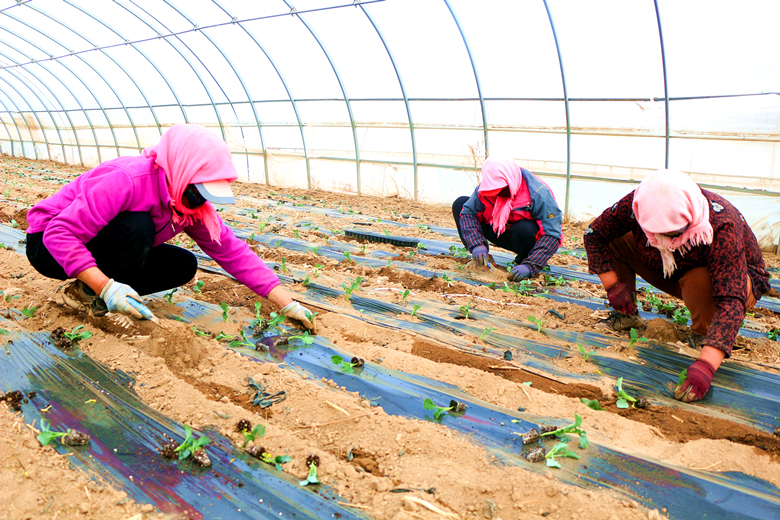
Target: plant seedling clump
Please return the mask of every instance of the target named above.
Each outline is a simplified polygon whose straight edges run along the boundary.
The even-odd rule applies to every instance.
[[[342,370],[346,373],[350,373],[354,372],[354,368],[364,367],[364,360],[357,357],[353,357],[349,362],[345,361],[341,356],[337,355],[332,355],[331,360],[334,365],[341,365]]]
[[[202,436],[196,440],[191,429],[188,425],[185,425],[185,438],[181,445],[173,449],[173,453],[177,454],[179,460],[185,460],[191,458],[194,462],[203,467],[211,467],[211,462],[203,446],[207,445],[211,440],[206,436]],[[167,452],[165,444],[161,450],[161,454],[165,456]]]
[[[276,470],[282,471],[282,464],[289,462],[293,459],[289,455],[280,456],[274,456],[269,453],[263,447],[251,446],[246,449],[247,454],[265,463],[274,465]]]
[[[530,444],[536,442],[540,439],[540,433],[537,429],[533,428],[521,435],[523,445]]]
[[[619,409],[625,409],[630,407],[628,406],[634,407],[637,399],[631,396],[626,392],[622,388],[623,377],[619,377],[617,381],[617,402],[616,404]]]
[[[37,439],[42,446],[46,446],[54,440],[59,438],[61,443],[64,445],[73,446],[83,446],[89,444],[90,440],[90,436],[77,430],[69,429],[64,432],[59,432],[55,430],[51,430],[48,423],[45,421],[41,421],[41,430],[37,437]]]
[[[11,410],[15,412],[21,411],[21,404],[26,401],[22,392],[18,390],[13,390],[0,397],[0,400],[5,401],[8,405]]]
[[[426,398],[423,404],[425,410],[434,410],[434,419],[439,420],[448,412],[453,413],[461,413],[465,411],[467,407],[466,403],[462,403],[455,400],[451,400],[448,407],[438,407],[430,398]]]
[[[310,468],[306,479],[299,482],[300,486],[305,486],[309,484],[319,484],[317,473],[317,469],[320,464],[320,458],[316,455],[309,455],[306,460],[307,467]]]
[[[577,434],[579,438],[580,448],[585,449],[588,447],[589,443],[586,432],[581,429],[582,419],[579,415],[575,414],[575,422],[567,426],[561,427],[553,431],[541,434],[541,436],[555,435],[560,437],[560,436],[568,434]]]

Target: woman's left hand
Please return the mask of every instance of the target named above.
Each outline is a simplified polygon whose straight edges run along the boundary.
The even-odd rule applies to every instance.
[[[510,281],[518,281],[529,278],[531,274],[531,269],[528,265],[524,264],[520,264],[513,267],[509,274]]]
[[[314,323],[314,318],[313,313],[301,305],[300,303],[294,301],[279,310],[281,314],[288,318],[300,321],[306,329],[310,331],[314,334],[316,334],[316,326]]]

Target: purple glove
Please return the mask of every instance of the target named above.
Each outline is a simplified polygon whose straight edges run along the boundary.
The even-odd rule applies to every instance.
[[[685,402],[692,402],[702,399],[707,393],[710,387],[715,370],[705,361],[698,359],[687,369],[687,374],[685,380],[675,389],[675,398]]]
[[[474,260],[481,266],[487,266],[488,262],[488,247],[480,245],[473,248],[471,252]]]
[[[633,316],[637,311],[635,296],[635,292],[631,290],[627,284],[619,282],[607,289],[607,294],[610,305],[617,311],[630,316]]]
[[[531,268],[526,264],[519,264],[512,268],[509,274],[509,281],[518,281],[529,278],[531,274]]]

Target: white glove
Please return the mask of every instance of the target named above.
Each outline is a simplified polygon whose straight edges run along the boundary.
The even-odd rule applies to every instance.
[[[146,306],[141,303],[141,298],[135,290],[128,285],[110,279],[104,287],[100,294],[100,298],[104,300],[109,311],[123,313],[134,317],[138,319],[150,319],[155,318],[153,314]]]
[[[316,327],[313,321],[314,317],[310,311],[297,302],[294,301],[287,305],[280,310],[281,314],[288,318],[300,321],[306,329],[310,330],[314,334],[316,334]]]

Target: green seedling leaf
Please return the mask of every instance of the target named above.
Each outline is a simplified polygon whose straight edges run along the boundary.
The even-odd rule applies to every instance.
[[[11,333],[7,330],[0,328],[0,335],[6,335]]]
[[[164,297],[168,302],[169,305],[172,304],[172,298],[174,294],[174,293],[178,291],[178,288],[174,288],[174,289],[164,295]]]
[[[585,397],[581,398],[581,402],[590,408],[594,410],[600,411],[604,411],[604,408],[602,407],[597,399],[589,400]]]
[[[497,329],[493,327],[485,327],[484,331],[483,332],[479,338],[481,340],[488,334],[492,331]]]
[[[578,348],[584,359],[584,361],[588,362],[590,356],[596,351],[589,351],[583,347],[584,346],[577,344]]]
[[[205,284],[205,282],[201,280],[197,282],[196,282],[194,286],[193,287],[194,292],[198,295],[200,295]]]
[[[21,311],[23,315],[29,318],[32,318],[37,308],[36,306],[31,306],[33,307],[28,307],[21,310],[23,311]]]
[[[560,436],[568,434],[577,434],[579,438],[580,447],[585,450],[589,445],[589,441],[586,432],[581,429],[582,419],[579,415],[575,414],[575,419],[574,423],[551,432],[543,433],[539,436],[543,437],[550,435]]]
[[[207,436],[203,436],[197,439],[194,438],[192,430],[188,425],[184,425],[185,431],[185,438],[181,445],[174,449],[174,452],[179,453],[178,460],[184,460],[190,457],[193,451],[206,445],[211,441]]]
[[[242,431],[243,435],[244,435],[245,439],[243,446],[245,448],[249,442],[253,442],[256,438],[264,435],[266,430],[265,426],[259,424],[254,427],[253,431],[245,431],[247,430]]]
[[[634,407],[634,404],[637,400],[622,389],[623,378],[621,376],[617,381],[617,395],[618,399],[616,404],[619,409],[625,409],[630,407]]]
[[[406,289],[401,293],[402,295],[402,301],[405,302],[406,298],[409,296],[410,292],[408,289]]]
[[[60,432],[50,429],[49,423],[42,419],[41,424],[41,432],[37,435],[37,439],[42,446],[46,446],[56,439],[61,438],[67,435],[67,432]]]
[[[413,309],[411,313],[411,317],[414,317],[417,311],[421,306],[421,305],[414,304],[413,307]]]
[[[298,335],[290,336],[287,340],[299,339],[304,345],[308,345],[313,344],[314,340],[314,336],[313,338],[308,331],[305,331],[303,335]]]
[[[85,330],[80,332],[79,331],[84,328],[84,324],[76,327],[70,332],[64,332],[63,335],[69,339],[74,343],[78,342],[79,340],[91,338],[93,334],[90,332]]]
[[[193,326],[192,329],[194,333],[198,336],[205,337],[209,337],[212,335],[209,333],[199,329],[195,326]]]
[[[678,382],[677,386],[680,386],[684,382],[687,377],[687,369],[683,369],[680,373],[678,377]]]
[[[309,472],[307,478],[304,480],[299,482],[300,486],[305,486],[309,484],[318,484],[320,483],[317,476],[317,465],[312,461],[309,465]]]
[[[468,319],[470,310],[471,301],[468,301],[466,305],[462,306],[459,307],[459,309],[464,315],[466,319]]]
[[[228,315],[229,307],[227,303],[221,301],[220,306],[222,309],[222,318],[224,322],[228,322]]]
[[[226,334],[221,331],[220,331],[218,335],[214,338],[218,341],[226,341],[231,340],[235,338],[235,336],[233,335]]]
[[[544,321],[540,319],[533,316],[529,316],[528,318],[527,316],[527,320],[537,325],[537,332],[541,332],[541,328]]]
[[[254,349],[255,345],[248,340],[243,330],[241,330],[240,335],[241,339],[236,339],[230,342],[229,346],[234,348],[239,347],[244,347]]]
[[[567,443],[562,442],[555,445],[545,456],[547,467],[562,468],[559,462],[555,460],[555,457],[566,457],[580,459],[579,455],[578,455],[569,449]]]

